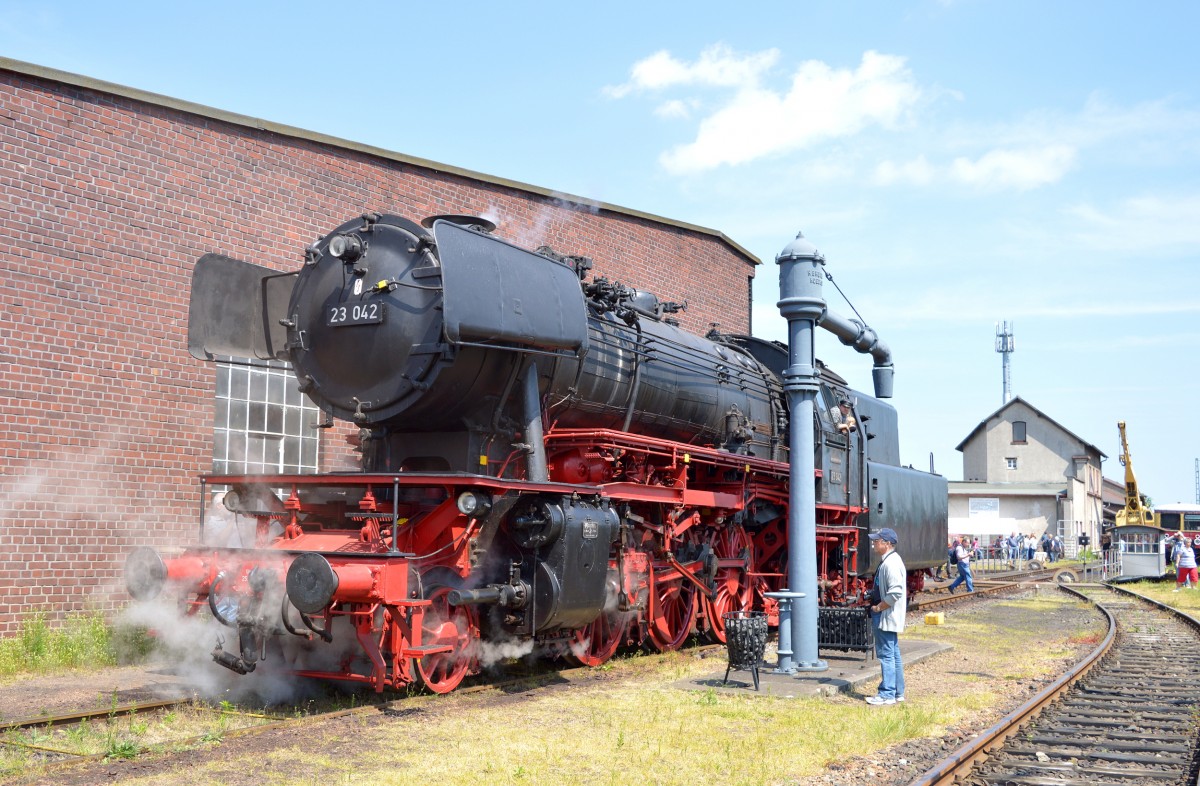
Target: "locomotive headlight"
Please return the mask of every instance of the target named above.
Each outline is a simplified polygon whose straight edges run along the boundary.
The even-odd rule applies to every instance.
[[[462,514],[472,518],[480,518],[488,513],[492,505],[490,496],[482,492],[468,490],[461,493],[457,498],[457,507]]]
[[[358,235],[345,233],[334,236],[330,241],[328,248],[330,254],[344,262],[353,262],[362,256],[364,249],[362,239]]]
[[[213,580],[210,586],[208,596],[209,607],[212,614],[220,623],[229,627],[237,627],[237,620],[241,600],[233,587],[233,581],[223,570]]]

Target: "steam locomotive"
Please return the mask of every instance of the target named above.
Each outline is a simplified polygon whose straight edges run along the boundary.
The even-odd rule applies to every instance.
[[[143,547],[126,564],[127,589],[139,601],[176,592],[236,632],[236,645],[213,649],[214,661],[244,675],[288,640],[305,653],[338,652],[337,658],[292,659],[291,670],[300,675],[364,683],[379,691],[420,682],[436,693],[449,692],[477,668],[488,645],[515,641],[583,664],[599,665],[626,644],[673,651],[696,633],[724,641],[724,613],[755,608],[778,614],[769,592],[786,587],[789,414],[781,380],[788,353],[782,344],[739,335],[687,333],[672,316],[681,306],[603,278],[589,281],[591,259],[522,249],[495,236],[486,219],[436,216],[419,223],[393,215],[368,214],[341,225],[307,250],[302,268],[287,275],[218,255],[206,255],[195,265],[189,327],[189,351],[203,360],[223,355],[283,359],[292,365],[300,389],[326,414],[324,426],[340,421],[356,427],[361,471],[304,475],[208,475],[201,481],[226,488],[223,506],[257,533],[251,548],[193,546],[170,558]],[[821,365],[815,429],[817,540],[820,604],[829,609],[863,607],[873,567],[865,539],[867,524],[897,528],[914,592],[926,570],[944,561],[947,483],[939,476],[899,466],[896,411]]]

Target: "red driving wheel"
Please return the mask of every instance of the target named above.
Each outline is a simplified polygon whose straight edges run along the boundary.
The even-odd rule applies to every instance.
[[[708,624],[707,629],[708,636],[716,642],[725,643],[726,639],[723,615],[728,612],[749,610],[753,602],[753,590],[746,567],[753,551],[750,538],[742,527],[718,529],[709,543],[717,559],[743,559],[742,565],[735,567],[720,567],[716,574],[714,599],[704,599]]]
[[[649,625],[649,636],[654,647],[661,652],[672,651],[681,647],[691,632],[696,618],[695,586],[672,568],[651,572],[651,601]]]
[[[568,658],[582,666],[596,667],[611,659],[624,641],[629,625],[629,615],[616,612],[602,612],[593,622],[575,631],[569,646]]]
[[[415,659],[418,675],[427,688],[435,693],[444,694],[454,690],[471,670],[479,637],[479,630],[473,607],[451,605],[448,600],[449,592],[461,587],[463,581],[453,571],[442,568],[431,570],[422,576],[423,594],[433,604],[425,609],[422,624],[422,646],[450,647],[449,650],[429,654]]]

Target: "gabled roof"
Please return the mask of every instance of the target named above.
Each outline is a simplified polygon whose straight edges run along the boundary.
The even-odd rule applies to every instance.
[[[1106,454],[1097,447],[1083,439],[1051,417],[1019,396],[1015,396],[1009,401],[983,419],[955,448],[960,452],[964,450],[964,446],[979,432],[986,427],[987,423],[1006,409],[1011,407],[1019,402],[1024,405],[1071,437],[1080,442],[1087,448],[1094,450],[1103,458],[1107,458]]]

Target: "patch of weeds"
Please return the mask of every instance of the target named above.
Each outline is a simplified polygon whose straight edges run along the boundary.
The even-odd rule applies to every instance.
[[[0,639],[0,678],[32,673],[39,674],[70,669],[97,669],[144,658],[153,647],[153,640],[147,636],[145,629],[111,628],[99,612],[76,613],[67,616],[52,626],[44,612],[37,612],[25,618],[17,636]]]
[[[141,747],[136,741],[125,739],[110,739],[105,754],[105,759],[131,759],[137,757],[141,751]]]
[[[199,739],[202,743],[217,744],[222,742],[225,730],[223,728],[219,729],[211,730],[201,735]]]

